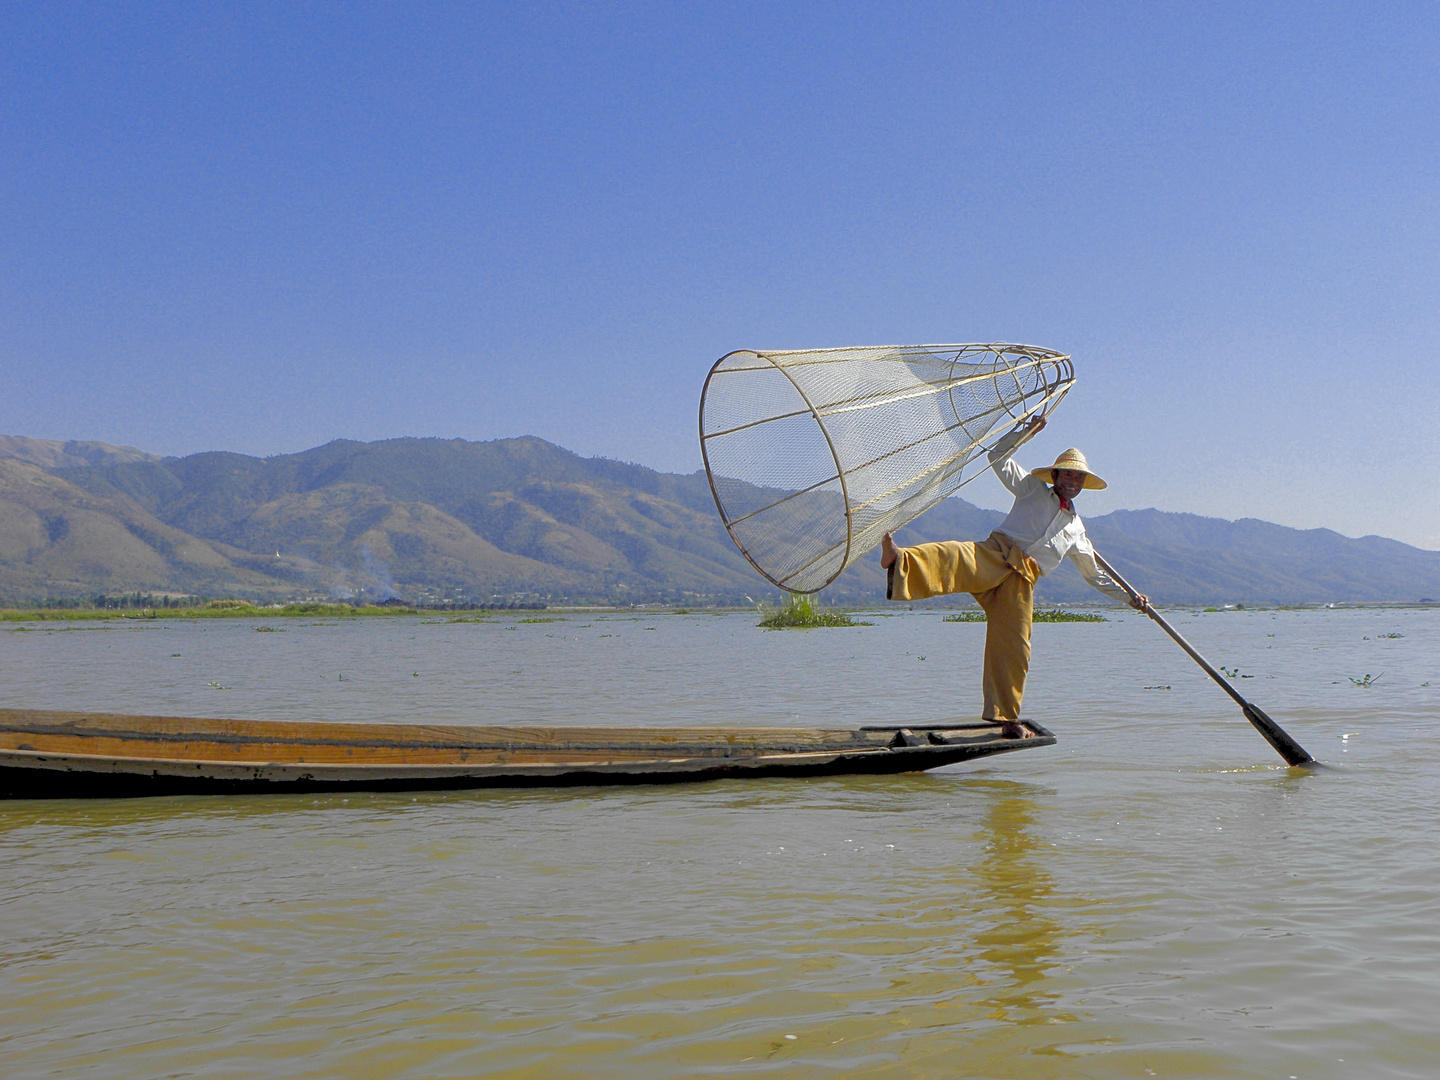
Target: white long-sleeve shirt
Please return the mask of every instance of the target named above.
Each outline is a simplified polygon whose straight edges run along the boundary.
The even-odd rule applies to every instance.
[[[1016,464],[1011,458],[1020,434],[1014,431],[1000,440],[989,454],[990,462],[1000,480],[1016,497],[1010,513],[997,529],[1022,548],[1039,565],[1042,576],[1058,568],[1062,558],[1069,558],[1085,580],[1102,593],[1123,603],[1129,603],[1129,595],[1098,566],[1082,520],[1071,510],[1064,509],[1051,487]]]

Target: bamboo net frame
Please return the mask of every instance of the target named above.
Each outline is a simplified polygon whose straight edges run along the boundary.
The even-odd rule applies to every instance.
[[[702,457],[721,518],[737,547],[767,580],[796,594],[817,592],[879,543],[885,532],[900,528],[987,468],[986,443],[1021,421],[1053,411],[1075,380],[1070,356],[1047,349],[1010,343],[838,348],[802,351],[735,351],[719,359],[709,372],[700,399],[699,422]]]

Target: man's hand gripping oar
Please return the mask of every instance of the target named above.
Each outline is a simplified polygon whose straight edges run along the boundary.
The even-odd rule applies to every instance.
[[[1149,605],[1148,600],[1127,583],[1105,559],[1096,553],[1096,563],[1131,597],[1132,605],[1143,611],[1153,620],[1203,668],[1240,706],[1244,715],[1290,766],[1312,763],[1314,759],[1270,717],[1257,707],[1245,700],[1224,677],[1197,652],[1190,643]]]

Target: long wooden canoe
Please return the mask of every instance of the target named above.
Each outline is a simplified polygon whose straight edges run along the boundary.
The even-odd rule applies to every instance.
[[[1027,722],[1035,738],[1003,738],[997,725],[984,721],[845,729],[781,728],[446,726],[414,724],[304,723],[0,709],[0,797],[103,797],[171,794],[393,790],[694,781],[730,777],[878,774],[920,771],[989,755],[1054,744],[1055,736],[1039,724]]]

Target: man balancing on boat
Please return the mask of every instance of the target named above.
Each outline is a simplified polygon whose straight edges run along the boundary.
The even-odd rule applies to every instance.
[[[1003,735],[1012,738],[1032,738],[1034,733],[1018,722],[1028,667],[1035,581],[1057,568],[1062,558],[1069,558],[1086,580],[1099,591],[1143,611],[1149,604],[1143,593],[1133,600],[1114,580],[1100,569],[1073,501],[1082,489],[1105,489],[1107,483],[1090,471],[1084,455],[1077,449],[1066,449],[1052,465],[1026,472],[1011,459],[1016,449],[1046,426],[1044,417],[1037,417],[1006,434],[989,453],[990,465],[1016,499],[1008,516],[985,542],[950,541],[899,548],[887,532],[882,541],[881,566],[888,571],[887,599],[908,601],[957,592],[970,592],[987,615],[987,628],[984,661],[982,718],[1001,722]]]

